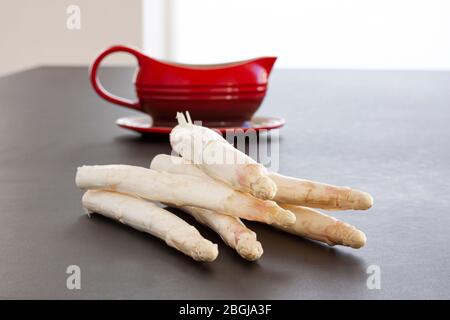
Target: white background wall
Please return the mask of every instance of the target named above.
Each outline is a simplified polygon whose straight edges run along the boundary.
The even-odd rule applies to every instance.
[[[324,68],[431,69],[450,69],[450,1],[446,0],[249,0],[165,0],[162,8],[170,13],[165,15],[170,20],[164,22],[147,19],[161,0],[146,0],[144,15],[147,25],[144,31],[144,45],[148,53],[162,57],[192,63],[209,63],[235,60],[263,55],[279,55],[277,67]],[[158,40],[154,33],[155,28],[164,30],[165,38]]]
[[[89,64],[101,50],[115,43],[121,43],[142,46],[141,0],[0,0],[0,74],[3,74],[42,64],[67,64],[71,65],[84,64]],[[78,5],[81,10],[81,30],[69,30],[66,26],[67,15],[66,10],[69,5]],[[117,63],[134,63],[134,59],[127,56],[118,54],[104,62]]]
[[[450,1],[446,0],[230,0],[144,0],[143,8],[140,0],[1,0],[0,5],[0,75],[40,64],[89,64],[97,53],[104,48],[115,43],[124,43],[143,47],[151,55],[161,58],[192,63],[215,63],[269,54],[280,56],[276,67],[329,68],[427,69],[450,69]],[[66,29],[67,5],[78,4],[81,9],[81,30],[70,30]],[[135,60],[125,55],[116,55],[105,62],[133,64]]]

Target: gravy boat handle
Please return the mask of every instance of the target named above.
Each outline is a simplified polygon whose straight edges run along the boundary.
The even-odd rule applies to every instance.
[[[141,110],[141,107],[138,101],[135,102],[112,94],[105,89],[100,82],[98,77],[97,72],[102,60],[107,56],[113,53],[118,52],[125,52],[133,55],[137,60],[140,67],[143,58],[142,54],[136,50],[130,47],[117,45],[109,48],[102,52],[95,60],[91,66],[90,71],[90,80],[93,87],[97,93],[99,95],[106,100],[113,103],[126,107],[137,110]]]

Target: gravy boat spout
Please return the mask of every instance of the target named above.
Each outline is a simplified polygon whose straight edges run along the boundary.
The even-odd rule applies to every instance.
[[[267,76],[269,76],[275,63],[277,59],[277,57],[262,57],[254,60],[254,64],[255,63],[259,65],[263,68],[264,68],[267,74]]]

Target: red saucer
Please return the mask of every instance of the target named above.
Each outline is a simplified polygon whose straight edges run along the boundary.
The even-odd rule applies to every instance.
[[[146,115],[139,116],[132,116],[119,118],[116,122],[117,126],[145,134],[163,134],[165,135],[170,133],[173,127],[155,127],[153,126],[151,117]],[[245,132],[250,129],[252,129],[258,132],[262,130],[270,130],[282,127],[285,123],[285,119],[274,117],[264,117],[254,116],[250,121],[246,122],[243,126],[239,127],[224,127],[212,128],[226,134],[227,130],[241,130]]]

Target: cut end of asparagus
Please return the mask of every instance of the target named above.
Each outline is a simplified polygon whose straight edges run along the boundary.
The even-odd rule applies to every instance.
[[[237,242],[236,246],[236,250],[241,257],[247,260],[252,261],[258,260],[262,255],[263,251],[261,243],[255,239],[255,237],[249,234],[242,234]]]
[[[372,207],[373,203],[373,197],[368,193],[363,191],[357,190],[352,190],[349,196],[349,200],[354,203],[353,209],[356,210],[366,210]]]
[[[251,192],[255,197],[266,200],[269,199],[269,200],[274,198],[277,191],[277,187],[274,181],[273,181],[268,177],[264,176],[262,177],[261,177],[255,182],[251,184]]]

